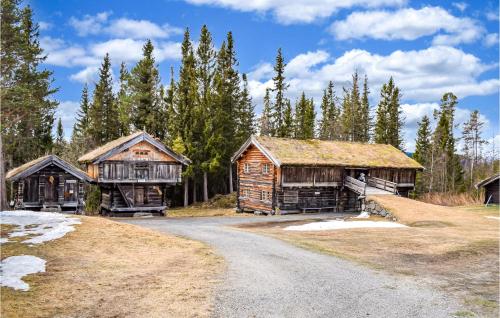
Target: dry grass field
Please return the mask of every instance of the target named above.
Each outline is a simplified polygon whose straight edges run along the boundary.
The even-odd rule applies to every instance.
[[[15,255],[27,254],[41,257],[47,261],[46,272],[27,276],[23,279],[30,285],[30,290],[25,292],[5,287],[1,287],[1,317],[205,317],[211,315],[213,295],[212,290],[217,281],[217,275],[221,270],[222,260],[217,256],[204,244],[186,239],[161,234],[132,225],[123,224],[97,217],[82,217],[82,224],[76,226],[76,231],[69,233],[64,237],[39,246],[31,247],[21,243],[9,243],[2,245],[2,259]],[[2,237],[13,229],[2,225]]]
[[[192,206],[184,208],[177,208],[169,209],[167,213],[166,217],[202,217],[223,216],[244,216],[249,214],[240,213],[236,213],[234,208],[207,208],[200,206]]]
[[[284,231],[283,228],[291,223],[264,223],[240,227],[278,238],[308,249],[346,258],[375,268],[399,274],[412,275],[459,297],[463,300],[471,311],[483,316],[498,317],[499,281],[499,229],[500,221],[485,216],[499,216],[498,206],[486,208],[480,206],[466,207],[444,207],[393,196],[379,196],[373,198],[393,213],[401,223],[408,225],[408,228],[395,228],[351,229],[331,231],[307,232]]]

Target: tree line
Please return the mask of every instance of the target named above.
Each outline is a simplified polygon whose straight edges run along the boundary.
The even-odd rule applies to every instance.
[[[342,96],[338,97],[332,80],[325,87],[319,106],[320,114],[316,113],[315,101],[303,92],[293,102],[287,95],[289,84],[285,76],[286,63],[281,49],[277,50],[271,87],[265,90],[262,115],[256,119],[246,74],[240,74],[233,35],[229,31],[217,50],[207,25],[202,27],[196,48],[193,44],[189,28],[185,30],[181,48],[182,56],[178,72],[170,68],[168,85],[163,86],[158,65],[155,60],[153,43],[149,40],[143,45],[142,59],[130,67],[122,62],[119,70],[118,89],[114,91],[111,58],[105,55],[99,69],[98,79],[93,84],[83,86],[79,108],[70,140],[65,141],[61,118],[57,122],[54,137],[52,134],[58,102],[51,96],[58,90],[53,87],[53,73],[43,68],[45,56],[39,44],[39,32],[30,6],[20,7],[21,0],[1,0],[1,104],[2,110],[0,147],[2,151],[0,171],[2,183],[2,194],[6,193],[4,173],[9,169],[48,153],[55,153],[74,163],[80,155],[105,143],[138,130],[144,130],[193,161],[183,174],[189,185],[191,201],[206,200],[215,193],[233,192],[234,172],[230,162],[231,156],[251,134],[291,138],[333,140],[390,144],[404,151],[403,129],[405,120],[400,104],[401,92],[392,77],[381,87],[379,102],[373,109],[370,104],[368,78],[355,71],[348,86],[341,89]],[[433,130],[429,117],[423,117],[419,125],[414,158],[427,169],[417,175],[416,193],[471,190],[473,183],[490,171],[491,163],[486,161],[482,150],[486,142],[482,137],[483,124],[477,111],[472,112],[470,120],[463,127],[462,154],[457,153],[457,138],[453,135],[457,97],[451,93],[445,93],[434,115],[436,126]],[[2,195],[2,206],[4,209],[6,196]]]

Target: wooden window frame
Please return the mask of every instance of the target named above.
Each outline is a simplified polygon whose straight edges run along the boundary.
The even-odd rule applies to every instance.
[[[240,197],[245,198],[250,198],[250,189],[243,189],[242,192],[242,196]]]
[[[269,174],[271,169],[270,170],[270,165],[269,163],[266,163],[262,164],[262,174]]]
[[[250,173],[250,164],[246,162],[243,165],[243,172],[246,174]]]
[[[265,190],[261,190],[260,195],[260,201],[264,202],[268,202],[268,203],[272,201],[272,195],[270,191]]]

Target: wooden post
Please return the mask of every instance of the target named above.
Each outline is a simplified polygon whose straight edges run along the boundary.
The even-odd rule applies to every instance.
[[[233,186],[233,180],[232,169],[232,165],[230,162],[229,167],[229,193],[232,193],[234,191]]]
[[[207,173],[205,170],[203,173],[203,201],[206,202],[208,201],[208,178]]]
[[[189,190],[189,178],[187,177],[185,177],[184,188],[184,207],[187,207],[189,203],[189,196],[188,198]]]

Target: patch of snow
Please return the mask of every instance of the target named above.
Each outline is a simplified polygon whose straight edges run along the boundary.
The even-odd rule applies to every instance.
[[[484,216],[487,218],[491,219],[495,219],[500,220],[500,217],[492,216]]]
[[[368,221],[347,221],[329,220],[331,221],[309,223],[301,225],[291,226],[284,228],[284,230],[289,231],[312,231],[335,230],[345,229],[364,228],[403,228],[408,226],[398,223],[392,222],[388,222],[380,221],[382,222]]]
[[[3,244],[9,242],[8,238],[0,238],[0,244]]]
[[[356,218],[368,218],[370,217],[370,213],[366,211],[361,212],[358,216],[354,217]]]
[[[74,231],[73,225],[81,223],[79,219],[58,213],[48,212],[41,212],[18,210],[16,211],[4,211],[0,212],[0,224],[9,224],[18,226],[9,235],[9,237],[21,237],[29,235],[38,235],[21,242],[27,244],[39,244],[60,238],[70,232]],[[6,243],[2,241],[1,243]]]
[[[20,256],[11,256],[1,261],[0,266],[0,285],[18,290],[26,291],[29,290],[29,285],[22,280],[23,277],[29,274],[45,272],[45,265],[46,261],[37,257],[29,255],[22,255]]]

